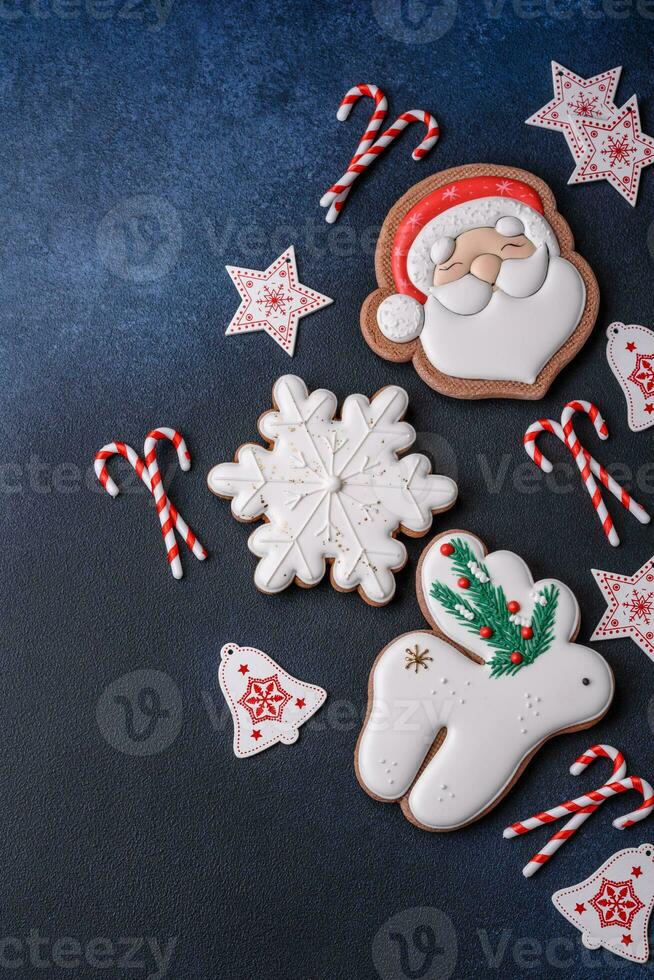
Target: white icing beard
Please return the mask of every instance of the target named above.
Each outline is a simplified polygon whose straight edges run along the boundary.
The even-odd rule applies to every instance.
[[[495,290],[486,304],[481,307],[485,283],[468,306],[476,311],[465,315],[446,308],[437,296],[450,303],[445,287],[435,287],[424,305],[425,323],[420,339],[429,361],[440,371],[452,377],[533,383],[541,370],[575,330],[584,310],[586,295],[585,286],[577,270],[570,262],[558,256],[550,257],[542,284],[532,295],[520,295],[534,286],[534,276],[540,276],[536,259],[543,260],[540,248],[529,260],[506,260],[497,281],[516,295],[509,295],[500,288]],[[525,266],[523,276],[517,266]],[[458,306],[456,296],[452,305]]]

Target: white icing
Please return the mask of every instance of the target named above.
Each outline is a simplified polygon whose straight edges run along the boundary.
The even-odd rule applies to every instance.
[[[453,377],[533,383],[541,370],[575,330],[583,313],[586,297],[585,285],[576,268],[562,257],[550,258],[548,274],[542,286],[534,295],[519,299],[497,290],[483,310],[472,316],[454,313],[445,308],[433,295],[428,296],[425,306],[425,321],[420,340],[429,361],[440,371]]]
[[[438,265],[446,261],[453,253],[455,246],[455,239],[445,236],[435,242],[430,251],[430,258],[434,265]]]
[[[457,280],[441,285],[429,287],[429,295],[434,298],[442,308],[461,316],[468,316],[476,314],[488,306],[493,294],[492,289],[492,284],[481,279],[471,273],[467,273]]]
[[[334,393],[322,389],[309,393],[302,379],[288,374],[276,382],[272,393],[279,410],[267,412],[259,422],[260,433],[275,446],[271,451],[253,443],[240,448],[236,462],[217,465],[208,474],[209,489],[221,496],[232,497],[232,513],[237,519],[250,521],[265,515],[268,522],[254,531],[247,542],[251,551],[261,559],[256,566],[255,584],[266,593],[279,593],[297,578],[305,585],[316,585],[325,573],[326,559],[333,558],[332,581],[341,590],[359,589],[368,600],[380,604],[390,601],[395,591],[394,573],[406,563],[406,548],[393,536],[401,525],[411,533],[421,535],[430,529],[434,512],[452,507],[457,495],[457,485],[449,478],[432,474],[429,460],[420,454],[397,457],[415,442],[414,427],[401,420],[409,403],[404,389],[388,385],[370,400],[361,394],[350,395],[342,406],[342,420],[335,419],[337,403]]]
[[[523,222],[519,218],[512,216],[503,216],[498,219],[495,225],[496,232],[505,237],[515,237],[524,234],[525,230]]]
[[[323,704],[327,696],[324,689],[297,679],[284,670],[270,657],[256,648],[239,646],[233,643],[227,643],[222,647],[219,671],[219,683],[228,705],[234,725],[233,749],[237,758],[244,758],[258,753],[281,741],[288,746],[298,740],[298,730]],[[273,718],[266,702],[260,699],[249,710],[240,700],[245,696],[259,696],[253,682],[273,680],[273,695],[278,699],[272,704],[279,717]],[[261,706],[263,720],[256,718],[257,706]],[[257,685],[265,691],[266,685]]]
[[[450,639],[487,661],[494,655],[492,645],[473,634],[429,596],[433,581],[444,581],[464,599],[467,591],[458,587],[451,560],[440,553],[440,546],[451,537],[465,540],[489,570],[492,582],[503,585],[505,596],[518,601],[525,615],[533,613],[532,592],[553,583],[559,590],[554,642],[546,652],[515,674],[491,678],[488,667],[472,661],[447,642],[421,630],[394,639],[378,659],[373,670],[371,709],[358,745],[359,778],[366,791],[387,801],[406,797],[413,819],[433,830],[453,830],[477,818],[503,794],[527,756],[555,732],[597,720],[607,709],[613,697],[614,681],[607,663],[594,651],[569,641],[578,627],[579,611],[574,594],[561,582],[550,579],[535,583],[521,557],[503,550],[484,557],[481,544],[474,536],[458,531],[433,541],[422,560],[421,588],[436,626]],[[426,670],[405,671],[403,651],[417,644],[433,658]],[[418,772],[439,730],[448,729],[444,742],[418,778]],[[382,757],[397,763],[394,786],[389,785],[377,760]],[[441,783],[449,786],[451,797],[440,792]],[[439,676],[447,688],[433,684]]]
[[[424,312],[422,304],[412,297],[405,294],[394,294],[384,299],[377,309],[377,322],[383,335],[393,342],[406,343],[416,338],[422,330],[424,319]]]
[[[549,261],[549,255],[546,246],[540,246],[533,255],[526,259],[504,259],[495,283],[496,287],[514,297],[523,298],[533,295],[541,288],[548,273]]]
[[[446,237],[454,239],[464,232],[477,228],[494,227],[499,219],[506,215],[518,218],[524,227],[524,234],[537,246],[546,245],[551,256],[558,256],[560,251],[557,239],[548,222],[542,214],[529,206],[513,199],[500,196],[494,196],[476,200],[463,202],[450,208],[434,218],[422,228],[410,246],[407,258],[407,274],[414,286],[426,295],[433,282],[435,263],[431,256],[431,249],[439,239]]]
[[[620,322],[613,322],[607,330],[607,342],[606,354],[610,368],[620,385],[627,402],[629,428],[636,433],[654,425],[654,393],[648,395],[646,382],[649,371],[638,358],[639,354],[647,359],[648,363],[653,363],[646,355],[654,355],[654,332],[646,327],[635,324],[626,325]],[[644,387],[631,377],[635,373],[636,378],[642,372]],[[640,372],[636,369],[640,364]]]

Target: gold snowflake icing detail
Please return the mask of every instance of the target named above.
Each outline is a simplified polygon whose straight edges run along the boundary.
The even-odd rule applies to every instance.
[[[405,652],[405,669],[411,669],[413,666],[417,675],[421,666],[428,670],[428,665],[427,661],[432,662],[433,658],[429,654],[429,650],[420,651],[418,643],[412,649],[407,648]]]

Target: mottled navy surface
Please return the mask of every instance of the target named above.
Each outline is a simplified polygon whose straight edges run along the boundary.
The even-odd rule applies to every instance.
[[[645,172],[634,211],[608,184],[567,187],[573,163],[562,136],[522,125],[551,96],[551,57],[586,76],[623,63],[618,102],[639,94],[644,131],[654,131],[651,73],[654,5],[643,2],[495,2],[222,3],[140,0],[4,0],[0,6],[1,162],[1,351],[2,693],[0,970],[10,976],[163,976],[179,980],[490,977],[640,976],[643,968],[587,950],[549,901],[554,890],[584,878],[615,850],[654,837],[654,822],[620,834],[610,826],[628,800],[611,802],[530,882],[519,871],[547,835],[506,843],[500,833],[507,823],[602,781],[603,765],[576,780],[567,773],[573,758],[596,739],[622,747],[634,772],[654,776],[652,688],[654,665],[627,639],[598,645],[615,671],[617,692],[610,715],[594,730],[549,742],[512,793],[484,821],[452,835],[428,835],[361,792],[354,777],[353,757],[372,659],[388,639],[423,623],[413,585],[422,541],[408,541],[410,558],[391,606],[376,610],[328,585],[266,597],[255,591],[245,528],[205,489],[206,472],[256,435],[256,417],[269,406],[272,381],[289,370],[342,396],[396,382],[406,387],[419,446],[460,483],[460,503],[434,527],[461,526],[525,556],[536,576],[557,575],[574,589],[582,607],[581,639],[586,641],[605,606],[588,570],[594,566],[632,573],[653,551],[654,534],[611,503],[624,544],[611,550],[568,463],[548,485],[522,452],[521,433],[537,415],[556,415],[571,396],[598,399],[612,431],[599,458],[622,462],[628,483],[654,508],[652,433],[630,434],[622,395],[605,362],[605,326],[614,319],[653,325],[651,231],[654,172]],[[417,180],[440,169],[478,160],[526,167],[548,181],[601,285],[602,304],[595,334],[542,402],[459,402],[436,395],[407,366],[385,363],[368,350],[358,330],[358,308],[372,287],[375,232],[392,203]],[[328,689],[328,703],[295,744],[237,762],[217,678],[218,650],[227,639],[261,647],[296,675]],[[170,472],[174,500],[212,552],[204,566],[183,553],[185,578],[178,584],[167,571],[154,510],[138,488],[114,501],[96,484],[91,465],[96,449],[115,437],[137,446],[156,423],[176,426],[186,435],[194,458],[191,473]],[[328,230],[317,200],[348,161],[369,112],[364,102],[345,125],[334,118],[339,99],[355,82],[376,82],[388,93],[392,111],[428,107],[442,123],[442,139],[425,162],[412,163],[410,131],[353,192],[338,225]],[[302,322],[293,361],[264,334],[224,338],[238,299],[224,264],[264,267],[292,242],[303,281],[335,299],[333,305]],[[598,445],[589,424],[581,423],[588,445]]]

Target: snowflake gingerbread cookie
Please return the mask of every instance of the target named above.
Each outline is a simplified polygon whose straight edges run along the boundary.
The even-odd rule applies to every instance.
[[[384,222],[376,250],[375,264],[379,288],[367,297],[361,311],[361,329],[370,348],[389,361],[412,361],[417,372],[432,388],[444,394],[464,398],[509,397],[531,399],[541,398],[564,366],[576,355],[590,334],[596,319],[599,299],[596,278],[586,261],[575,251],[570,228],[557,211],[554,197],[548,186],[533,174],[515,168],[480,164],[455,168],[429,177],[410,190],[394,205]]]
[[[613,322],[607,330],[608,342],[606,352],[609,365],[620,385],[627,401],[629,428],[636,433],[654,425],[654,332],[640,325]]]
[[[636,963],[645,963],[649,958],[648,927],[654,901],[654,844],[643,844],[636,848],[627,848],[616,853],[607,860],[588,878],[576,885],[559,890],[551,898],[558,911],[582,933],[582,942],[589,950],[602,947],[619,956]]]
[[[480,818],[506,794],[538,748],[556,734],[590,727],[608,711],[614,688],[612,672],[602,656],[574,642],[581,618],[575,596],[562,582],[552,579],[534,582],[526,564],[515,554],[505,550],[488,554],[481,540],[466,531],[452,531],[435,538],[424,551],[417,570],[417,597],[433,631],[415,630],[392,641],[378,655],[370,676],[368,710],[356,750],[356,772],[363,789],[377,800],[400,803],[406,818],[429,832],[456,830]]]
[[[263,517],[267,523],[253,532],[248,541],[249,549],[260,558],[255,571],[255,585],[265,593],[278,593],[295,581],[302,586],[315,586],[323,577],[329,559],[333,586],[340,591],[357,591],[372,606],[389,602],[395,592],[394,572],[405,566],[406,548],[395,536],[399,531],[419,537],[431,529],[433,514],[452,507],[458,490],[452,479],[431,473],[431,462],[422,454],[399,455],[415,442],[415,429],[402,420],[409,402],[404,389],[388,385],[370,399],[360,394],[350,395],[343,404],[341,418],[336,418],[337,400],[332,392],[320,389],[310,393],[301,378],[290,375],[280,377],[273,387],[274,409],[259,419],[259,430],[271,448],[248,443],[237,451],[235,462],[216,465],[208,475],[209,489],[219,497],[232,498],[232,515],[240,521],[255,521]]]

